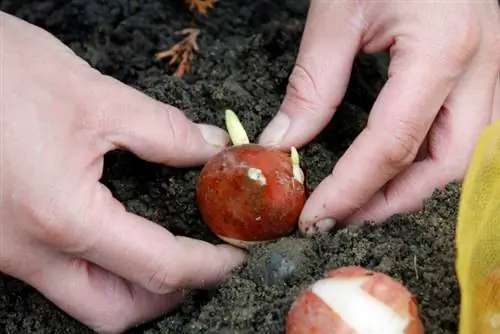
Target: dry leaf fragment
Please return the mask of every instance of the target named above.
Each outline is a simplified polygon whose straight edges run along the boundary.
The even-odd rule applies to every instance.
[[[201,14],[207,16],[208,14],[208,9],[212,9],[217,1],[218,0],[185,0],[185,2],[188,6],[190,10],[195,10]]]
[[[169,64],[172,65],[180,58],[179,64],[175,73],[176,76],[181,77],[185,74],[189,72],[191,68],[191,62],[193,58],[195,52],[199,52],[199,47],[197,43],[197,38],[199,34],[199,29],[195,28],[186,28],[179,31],[175,32],[175,35],[187,35],[184,39],[176,44],[167,51],[163,51],[156,53],[155,57],[157,61],[166,58],[170,58]]]

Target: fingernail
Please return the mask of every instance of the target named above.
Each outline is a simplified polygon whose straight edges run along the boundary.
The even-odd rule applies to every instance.
[[[212,146],[219,148],[226,147],[229,141],[229,137],[227,133],[223,130],[215,126],[206,124],[196,124],[200,131],[205,141]]]
[[[325,218],[313,224],[305,229],[304,233],[306,237],[310,237],[317,234],[329,232],[335,225],[336,224],[336,220],[332,218]]]
[[[259,139],[259,144],[266,145],[276,145],[280,143],[285,136],[291,123],[291,120],[289,116],[282,112],[278,112],[278,113],[274,118],[267,126],[261,135]]]

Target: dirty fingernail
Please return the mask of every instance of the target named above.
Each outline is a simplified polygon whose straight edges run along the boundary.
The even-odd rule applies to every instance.
[[[274,119],[270,122],[261,135],[259,139],[259,144],[264,145],[275,145],[279,144],[286,134],[291,123],[291,120],[289,116],[282,112],[278,112]]]
[[[226,146],[229,141],[229,137],[227,133],[223,130],[215,126],[206,124],[196,124],[200,131],[205,141],[209,144],[218,148],[222,148]]]
[[[329,232],[335,225],[336,224],[336,220],[332,218],[325,218],[315,223],[308,227],[304,230],[304,234],[306,237],[310,237],[317,234]]]

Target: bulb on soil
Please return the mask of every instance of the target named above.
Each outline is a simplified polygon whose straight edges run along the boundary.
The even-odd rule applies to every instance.
[[[308,333],[325,334],[424,334],[424,329],[418,313],[418,307],[414,297],[407,288],[389,276],[384,274],[353,266],[336,269],[328,272],[326,277],[314,283],[297,297],[289,311],[286,324],[286,334],[304,334]]]
[[[228,243],[241,247],[246,247],[250,245],[278,239],[290,233],[296,228],[298,219],[306,199],[306,189],[303,171],[300,167],[299,155],[294,147],[289,153],[273,148],[250,143],[247,135],[237,116],[230,110],[226,110],[226,124],[233,145],[216,155],[205,164],[197,180],[197,200],[199,209],[204,221],[217,236]]]

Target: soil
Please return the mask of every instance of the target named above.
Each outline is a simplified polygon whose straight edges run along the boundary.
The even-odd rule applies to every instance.
[[[194,121],[211,123],[224,127],[223,110],[228,107],[238,112],[253,141],[279,108],[297,52],[308,6],[307,1],[277,0],[218,1],[207,17],[190,13],[182,0],[108,1],[55,1],[1,1],[0,8],[50,31],[98,70],[134,87],[159,100],[180,107]],[[130,333],[282,333],[287,312],[296,295],[328,270],[347,265],[358,265],[386,273],[401,281],[417,296],[426,333],[457,333],[459,294],[454,268],[454,233],[460,184],[452,183],[446,189],[436,192],[420,212],[394,217],[380,227],[368,225],[353,227],[313,239],[303,239],[294,235],[251,250],[249,261],[217,289],[193,294],[179,310],[135,329]],[[220,242],[201,221],[195,201],[195,180],[200,169],[175,169],[145,162],[126,152],[112,152],[107,156],[103,181],[130,210],[150,219],[178,234],[215,242]],[[309,184],[314,188],[327,174],[363,127],[372,104],[386,78],[387,60],[384,54],[359,56],[356,60],[347,94],[332,122],[315,140],[301,150]],[[12,278],[0,276],[0,326],[7,333],[86,333],[87,329],[60,311],[32,288]],[[195,56],[191,73],[180,80],[171,74],[176,70],[167,63],[154,61],[155,52],[168,48],[180,39],[174,32],[190,25],[193,20],[201,30],[199,38],[200,53]]]

